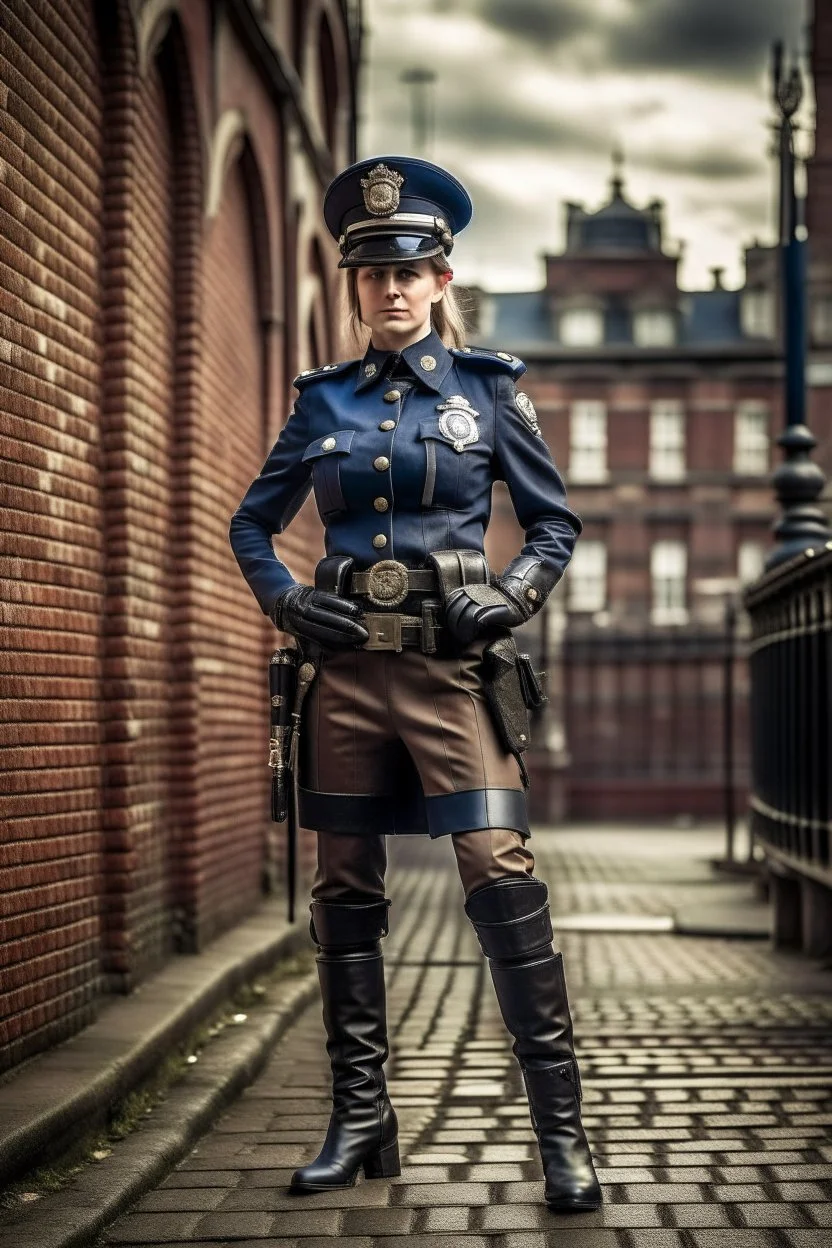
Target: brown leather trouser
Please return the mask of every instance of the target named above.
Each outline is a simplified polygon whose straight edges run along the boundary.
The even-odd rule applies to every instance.
[[[321,832],[355,836],[416,831],[406,822],[414,807],[402,798],[414,773],[424,799],[426,830],[435,837],[479,830],[513,829],[525,836],[529,835],[526,799],[518,764],[498,738],[483,688],[481,642],[454,656],[427,656],[416,650],[327,652],[306,703],[300,743],[299,815],[302,826]],[[483,858],[489,862],[493,855],[487,848]]]
[[[323,901],[368,901],[385,897],[386,841],[385,835],[349,835],[318,832],[318,867],[312,890],[313,899]],[[479,887],[508,875],[531,875],[534,868],[534,856],[521,834],[513,830],[491,828],[452,834],[452,841],[461,880],[466,898]]]
[[[490,882],[508,875],[532,874],[535,858],[525,843],[528,817],[518,764],[499,742],[483,693],[481,677],[482,642],[453,657],[427,656],[416,650],[397,652],[342,651],[326,654],[306,708],[301,750],[302,789],[314,800],[304,813],[318,813],[317,822],[304,818],[304,826],[318,830],[318,868],[312,892],[313,899],[323,901],[374,900],[385,897],[386,833],[396,831],[393,813],[403,751],[411,757],[426,800],[431,836],[450,834],[465,895]],[[382,796],[381,808],[363,805],[364,796]],[[519,820],[513,829],[507,821],[511,814]],[[469,800],[482,794],[487,801]]]

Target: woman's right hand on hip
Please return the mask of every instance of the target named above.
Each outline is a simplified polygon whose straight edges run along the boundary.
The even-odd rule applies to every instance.
[[[359,605],[337,595],[302,585],[294,585],[279,596],[271,612],[271,618],[279,629],[300,638],[305,638],[324,646],[343,648],[361,646],[369,639],[369,633],[361,621],[362,611]]]

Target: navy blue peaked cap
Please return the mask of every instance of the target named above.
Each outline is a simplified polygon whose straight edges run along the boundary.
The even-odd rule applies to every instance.
[[[472,215],[472,203],[467,191],[455,177],[439,166],[417,158],[393,156],[378,156],[358,162],[346,169],[330,184],[324,199],[324,218],[330,233],[339,241],[342,257],[339,267],[354,267],[371,264],[387,264],[451,253],[455,236],[469,223]]]

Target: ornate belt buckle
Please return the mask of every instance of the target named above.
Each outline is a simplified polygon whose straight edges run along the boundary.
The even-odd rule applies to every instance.
[[[383,560],[369,568],[366,595],[374,605],[384,607],[394,607],[400,605],[407,597],[409,586],[408,570],[403,564],[393,560]]]
[[[373,613],[364,613],[363,622],[369,633],[369,639],[364,644],[363,649],[369,651],[393,651],[400,652],[402,648],[402,618],[399,614]]]

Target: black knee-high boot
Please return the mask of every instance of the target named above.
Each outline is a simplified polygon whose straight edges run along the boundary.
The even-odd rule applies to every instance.
[[[333,1084],[333,1107],[325,1142],[316,1160],[295,1172],[289,1185],[292,1193],[305,1193],[353,1186],[360,1168],[367,1178],[393,1177],[400,1173],[396,1117],[387,1093],[383,1069],[388,1053],[385,988],[380,940],[387,931],[388,900],[367,904],[313,902],[310,930],[319,947],[317,961]]]
[[[572,1024],[567,1000],[561,954],[553,952],[546,884],[531,877],[506,877],[480,888],[470,895],[465,907],[488,961],[504,1022],[515,1039],[513,1048],[520,1064],[530,1104],[532,1124],[538,1139],[545,1176],[545,1199],[549,1208],[559,1211],[589,1211],[599,1207],[602,1197],[580,1116],[580,1080],[573,1045]]]

